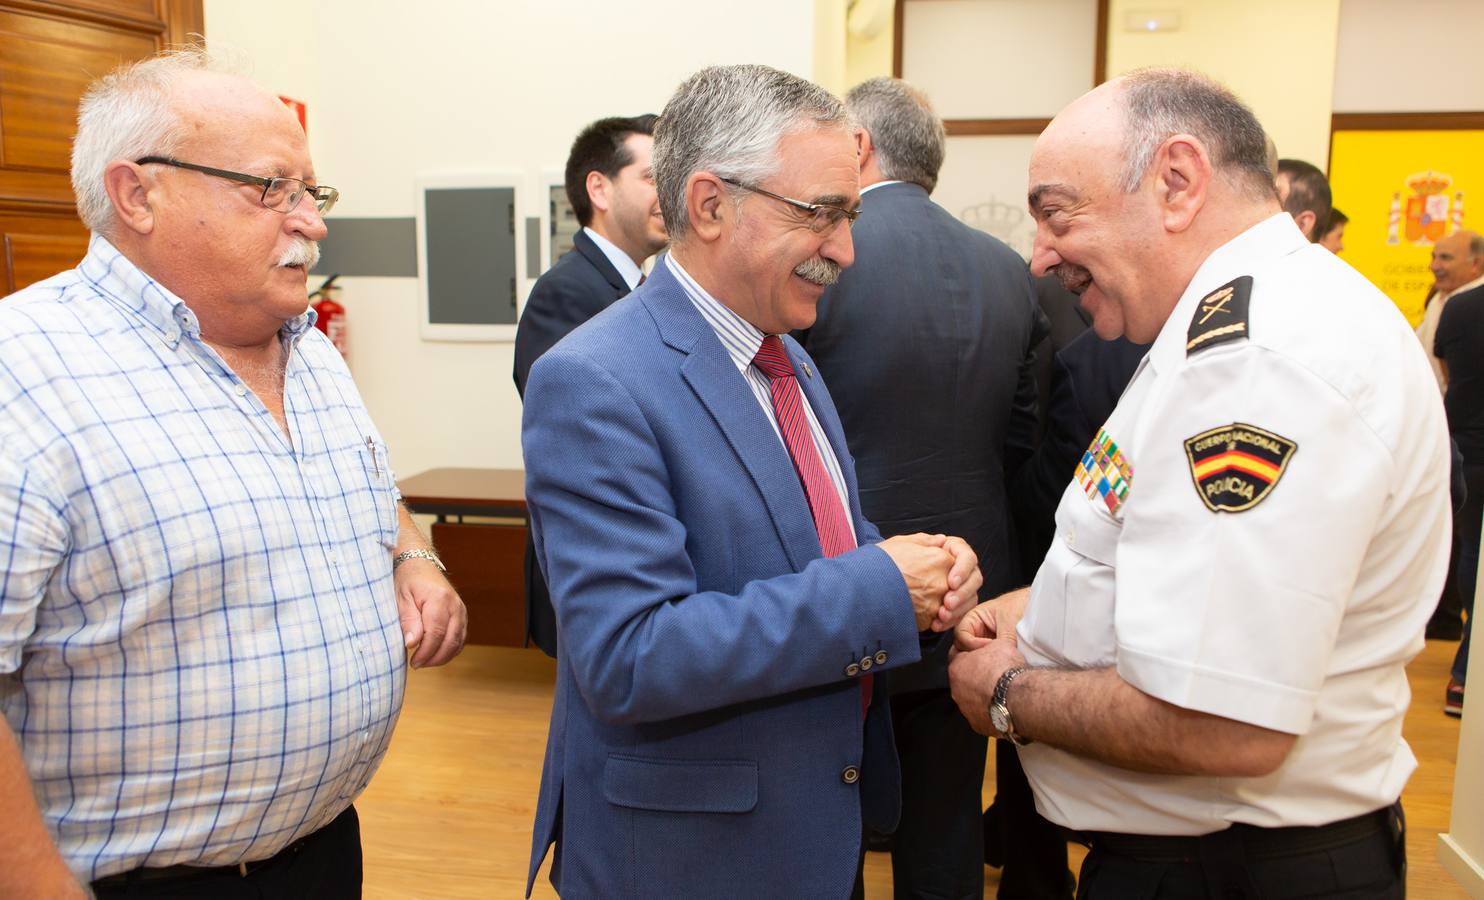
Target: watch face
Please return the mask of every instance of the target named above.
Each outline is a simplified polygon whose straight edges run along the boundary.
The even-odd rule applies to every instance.
[[[1008,711],[1002,704],[992,704],[989,710],[991,723],[996,732],[1002,735],[1009,733],[1010,725]]]

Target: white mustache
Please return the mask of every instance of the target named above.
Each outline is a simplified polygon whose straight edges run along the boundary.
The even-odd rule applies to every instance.
[[[318,262],[320,258],[320,252],[317,242],[302,238],[297,238],[288,250],[283,253],[277,262],[278,267],[302,266],[307,270],[312,269]]]
[[[805,261],[797,266],[793,273],[819,286],[830,286],[838,280],[842,271],[841,266],[834,262],[820,257],[816,257]]]

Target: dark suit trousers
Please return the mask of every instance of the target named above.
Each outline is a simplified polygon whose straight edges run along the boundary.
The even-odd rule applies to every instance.
[[[902,816],[891,847],[895,898],[980,898],[983,894],[983,848],[981,794],[988,739],[974,732],[957,708],[947,688],[892,694],[891,707],[902,776]]]

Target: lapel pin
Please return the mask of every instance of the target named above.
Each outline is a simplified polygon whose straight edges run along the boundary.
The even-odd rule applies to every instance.
[[[808,363],[802,363],[805,372],[807,377],[811,379],[813,378],[812,371]]]

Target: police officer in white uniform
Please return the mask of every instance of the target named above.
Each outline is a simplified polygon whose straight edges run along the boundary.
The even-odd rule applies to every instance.
[[[1447,429],[1427,363],[1396,307],[1356,272],[1307,240],[1280,208],[1265,161],[1263,131],[1250,111],[1219,84],[1181,70],[1145,70],[1104,85],[1064,109],[1038,140],[1031,164],[1030,204],[1039,225],[1032,269],[1053,272],[1081,295],[1099,335],[1154,343],[1131,384],[1083,459],[1058,508],[1058,536],[1032,586],[973,610],[959,627],[951,677],[955,699],[977,729],[1017,741],[1042,814],[1089,840],[1080,897],[1402,896],[1404,885],[1399,796],[1417,762],[1400,734],[1410,696],[1404,666],[1423,646],[1423,630],[1445,573],[1449,534]]]

